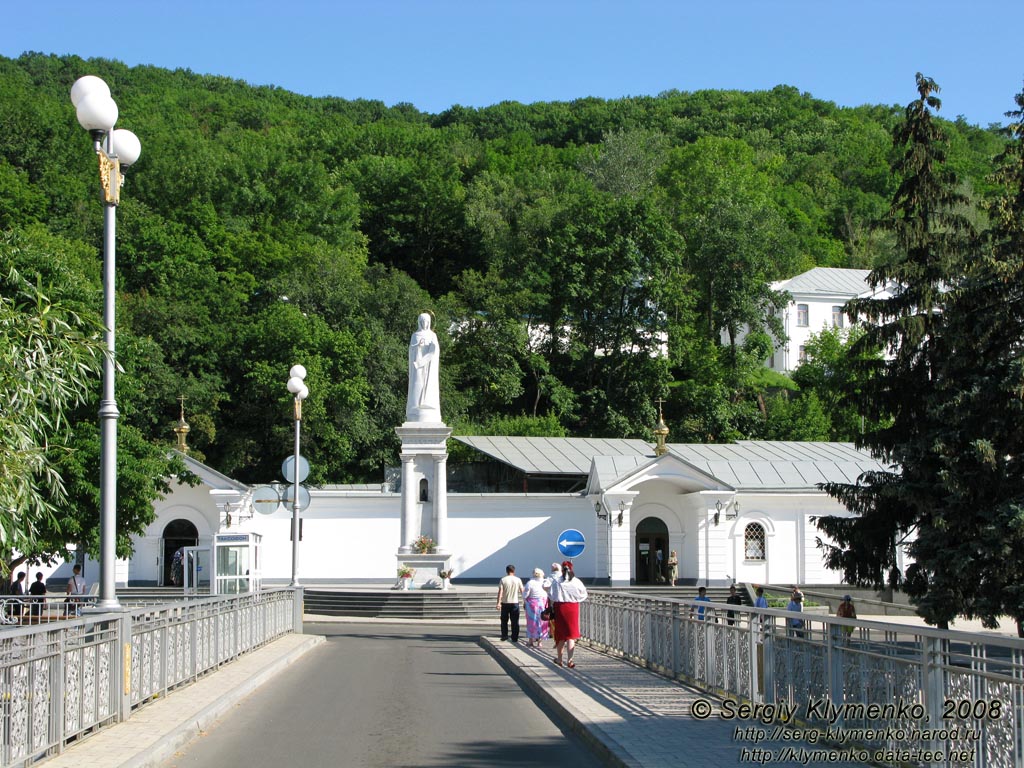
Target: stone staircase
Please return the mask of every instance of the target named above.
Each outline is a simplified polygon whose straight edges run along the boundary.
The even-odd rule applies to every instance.
[[[496,620],[495,597],[490,589],[471,588],[464,590],[371,590],[319,589],[307,586],[304,591],[304,613],[313,615],[344,616],[389,619],[448,620],[471,619],[485,619]],[[697,597],[697,586],[660,587],[633,586],[615,588],[591,586],[590,591],[611,594],[628,594],[662,598],[691,599]],[[724,603],[728,595],[728,587],[709,587],[708,594],[712,601]],[[752,605],[744,588],[738,590],[744,605]]]
[[[446,620],[469,619],[496,619],[495,598],[491,592],[478,591],[461,593],[456,590],[369,591],[319,590],[307,587],[304,592],[304,613],[331,616],[347,616],[392,619],[427,619]]]

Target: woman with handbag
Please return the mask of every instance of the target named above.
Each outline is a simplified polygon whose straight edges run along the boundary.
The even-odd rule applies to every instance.
[[[587,589],[575,575],[571,561],[566,561],[561,564],[562,577],[551,585],[551,599],[554,606],[554,617],[556,629],[556,664],[562,667],[563,646],[566,650],[566,667],[575,668],[574,655],[575,641],[581,637],[579,625],[579,604],[588,597]]]
[[[532,577],[525,586],[523,595],[526,618],[528,640],[527,647],[540,647],[544,638],[548,637],[547,622],[543,620],[541,615],[548,602],[543,582],[544,574],[543,570],[535,567]]]

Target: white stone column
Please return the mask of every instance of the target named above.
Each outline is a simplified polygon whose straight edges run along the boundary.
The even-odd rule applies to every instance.
[[[622,515],[622,525],[617,524],[619,512],[617,502],[613,505],[609,503],[610,527],[610,549],[609,554],[611,586],[629,586],[633,573],[633,539],[630,515],[631,509],[631,501],[627,501],[627,505]]]
[[[401,470],[402,476],[402,501],[401,514],[400,553],[412,553],[412,541],[416,538],[415,523],[415,508],[414,504],[417,490],[413,488],[415,483],[414,472],[414,455],[401,455],[402,466]]]
[[[447,541],[447,500],[446,467],[447,454],[435,457],[434,464],[434,520],[435,544],[437,553],[448,554]]]

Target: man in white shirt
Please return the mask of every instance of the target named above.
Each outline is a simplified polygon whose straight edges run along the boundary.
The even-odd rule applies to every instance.
[[[506,576],[500,580],[497,598],[497,607],[501,613],[501,641],[509,640],[509,624],[511,621],[511,639],[513,643],[518,642],[520,625],[520,603],[522,598],[523,588],[522,580],[515,576],[515,566],[510,564],[506,568]]]
[[[81,574],[81,566],[76,564],[73,568],[73,576],[69,580],[66,587],[66,593],[69,597],[65,601],[68,605],[68,613],[74,612],[76,615],[80,615],[81,609],[81,600],[76,599],[72,596],[86,595],[86,583],[84,578]]]

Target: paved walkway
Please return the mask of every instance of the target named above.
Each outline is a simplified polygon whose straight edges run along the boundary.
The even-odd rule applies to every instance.
[[[481,642],[518,681],[594,749],[608,766],[645,767],[665,764],[682,768],[770,763],[776,766],[818,765],[855,766],[863,763],[845,761],[841,749],[801,742],[768,740],[775,726],[765,726],[755,719],[721,719],[722,700],[614,657],[578,645],[575,654],[576,669],[555,666],[552,647],[536,649],[501,641],[495,637],[484,637]],[[705,706],[710,714],[705,720],[693,715]]]
[[[325,642],[325,637],[314,635],[287,635],[255,651],[245,655],[191,684],[172,692],[166,698],[144,706],[127,721],[104,729],[45,762],[46,768],[145,768],[158,765],[195,738],[246,696],[309,651]]]

